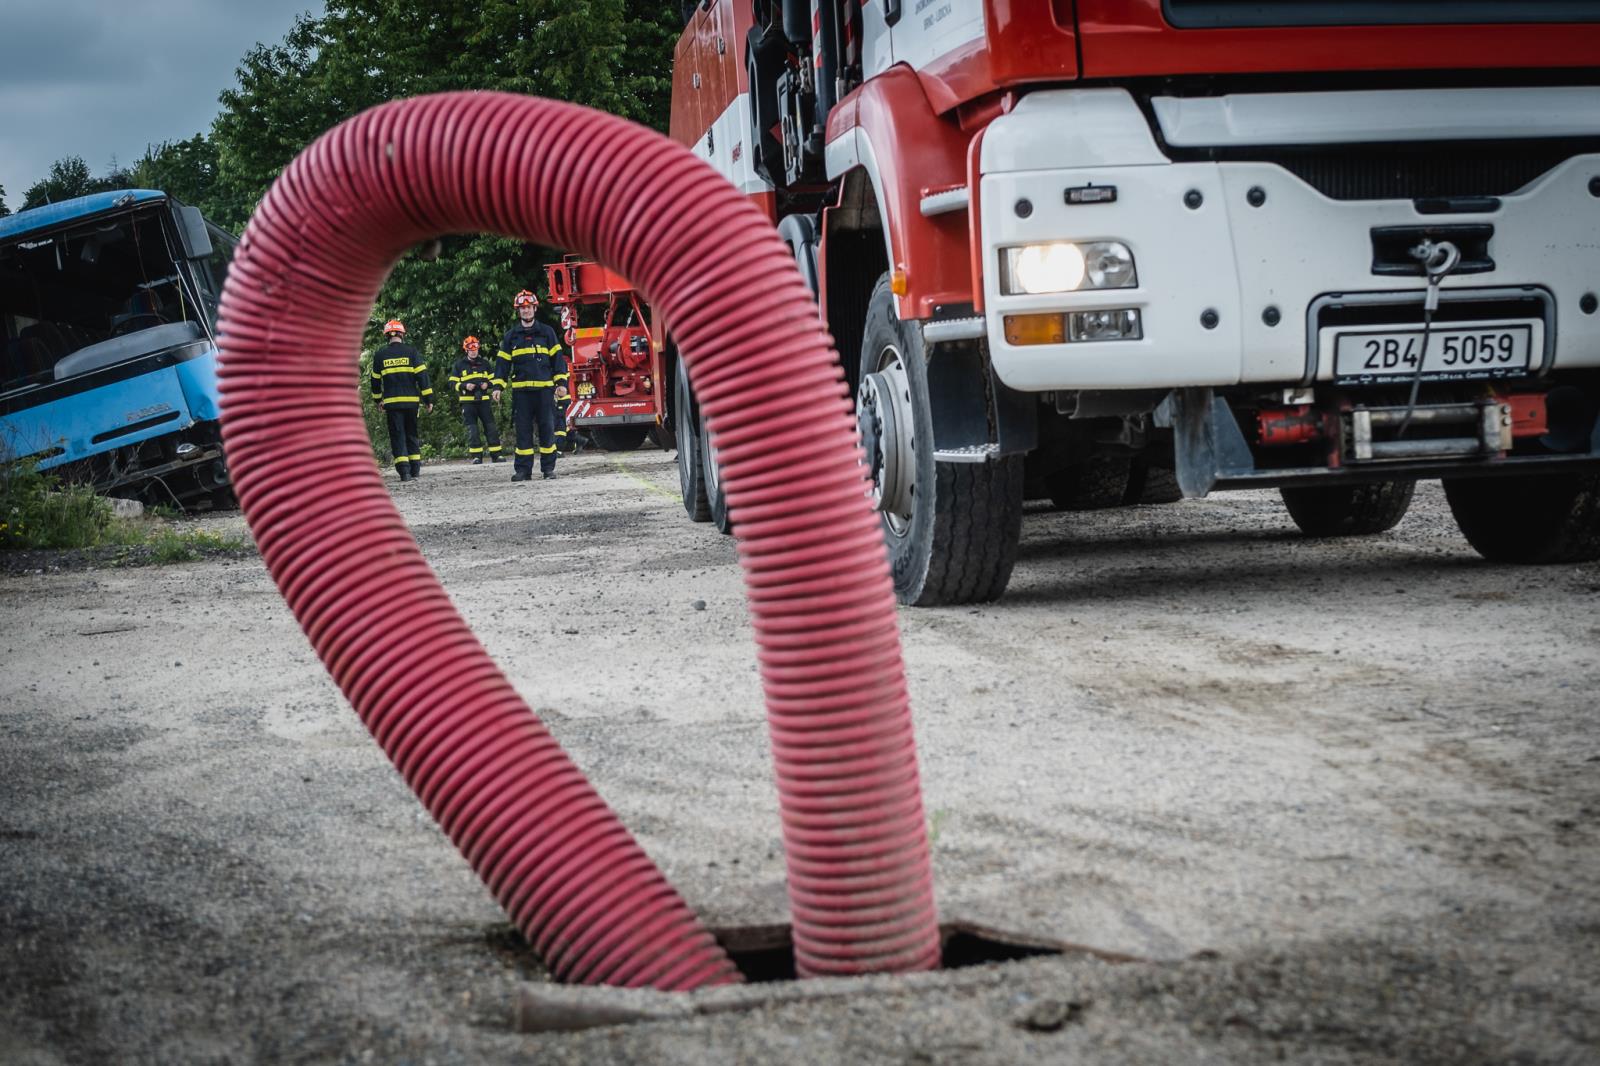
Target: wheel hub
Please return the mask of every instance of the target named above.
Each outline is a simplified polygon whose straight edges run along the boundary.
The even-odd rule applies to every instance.
[[[915,476],[915,445],[910,404],[910,385],[897,351],[891,348],[882,353],[879,371],[865,375],[858,390],[858,424],[872,485],[871,498],[894,532],[903,533],[911,521]]]

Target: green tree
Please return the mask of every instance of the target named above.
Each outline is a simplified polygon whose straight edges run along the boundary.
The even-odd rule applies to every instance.
[[[670,103],[670,64],[682,20],[672,0],[450,0],[420,6],[407,0],[329,0],[321,17],[302,16],[281,43],[252,48],[237,69],[237,85],[221,95],[222,109],[212,128],[217,170],[210,200],[201,205],[219,221],[238,230],[287,162],[317,136],[346,118],[389,99],[454,90],[495,90],[536,94],[584,104],[666,130]],[[370,347],[382,343],[378,331],[388,316],[405,320],[409,339],[426,356],[437,382],[444,380],[466,334],[476,334],[491,351],[513,319],[510,297],[521,288],[544,289],[543,265],[560,254],[496,236],[445,237],[437,260],[405,258],[397,265],[382,291],[366,338]],[[456,427],[454,403],[447,401],[423,422],[425,442],[431,426]]]
[[[0,217],[5,217],[11,213],[4,200],[5,192],[4,187],[0,185]]]
[[[217,156],[215,182],[210,203],[216,221],[238,232],[260,198],[283,167],[316,136],[360,108],[332,98],[324,91],[315,68],[318,49],[334,45],[324,34],[321,21],[302,14],[281,44],[257,45],[248,52],[236,70],[237,86],[220,94],[221,110],[213,125],[211,137]]]
[[[119,167],[113,159],[105,176],[98,178],[93,177],[87,164],[81,156],[70,156],[53,162],[46,178],[31,185],[24,196],[23,210],[99,192],[133,187],[129,173]]]
[[[199,208],[209,215],[212,207],[211,200],[216,179],[217,148],[205,134],[197,134],[188,140],[151,145],[130,171],[131,182],[135,187],[161,190]]]

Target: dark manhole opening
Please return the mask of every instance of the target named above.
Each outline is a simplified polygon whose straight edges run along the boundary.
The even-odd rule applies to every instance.
[[[940,925],[942,969],[948,970],[1072,953],[1090,954],[1108,961],[1130,961],[1127,957],[1050,939],[1000,931],[965,922],[954,922]],[[750,984],[797,980],[792,931],[788,924],[713,929],[713,934]]]

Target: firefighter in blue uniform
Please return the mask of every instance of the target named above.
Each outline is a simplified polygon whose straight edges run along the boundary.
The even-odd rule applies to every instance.
[[[487,359],[482,358],[479,340],[474,336],[468,336],[463,342],[464,355],[454,363],[449,380],[457,392],[468,438],[468,447],[472,465],[482,465],[486,451],[494,463],[502,462],[501,445],[496,419],[496,406],[491,395],[495,389],[493,368]]]
[[[385,322],[384,333],[388,343],[373,354],[370,369],[370,390],[373,400],[381,405],[385,412],[396,470],[402,483],[420,476],[421,460],[418,424],[418,407],[426,402],[427,411],[432,412],[432,390],[425,362],[415,348],[404,343],[405,327],[399,319]]]
[[[526,481],[532,478],[533,455],[538,454],[543,478],[554,478],[557,453],[555,430],[555,405],[558,395],[564,398],[567,391],[568,363],[553,328],[534,320],[539,301],[533,292],[523,289],[513,300],[519,321],[503,338],[495,363],[494,398],[498,399],[500,389],[510,388],[516,437],[513,481]],[[535,449],[535,428],[538,442]]]

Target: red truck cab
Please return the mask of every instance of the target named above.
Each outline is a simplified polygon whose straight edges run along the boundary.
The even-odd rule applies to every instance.
[[[1081,509],[1237,488],[1278,487],[1295,522],[1310,536],[1381,532],[1401,519],[1417,479],[1440,478],[1465,538],[1488,559],[1534,563],[1600,556],[1600,57],[1598,0],[1351,0],[1341,3],[1222,0],[706,0],[692,9],[674,70],[673,132],[769,213],[817,297],[850,383],[899,594],[905,603],[967,602],[1000,596],[1012,568],[1025,499]],[[704,433],[682,455],[686,508],[706,492]],[[694,429],[692,394],[668,365],[675,389]]]

